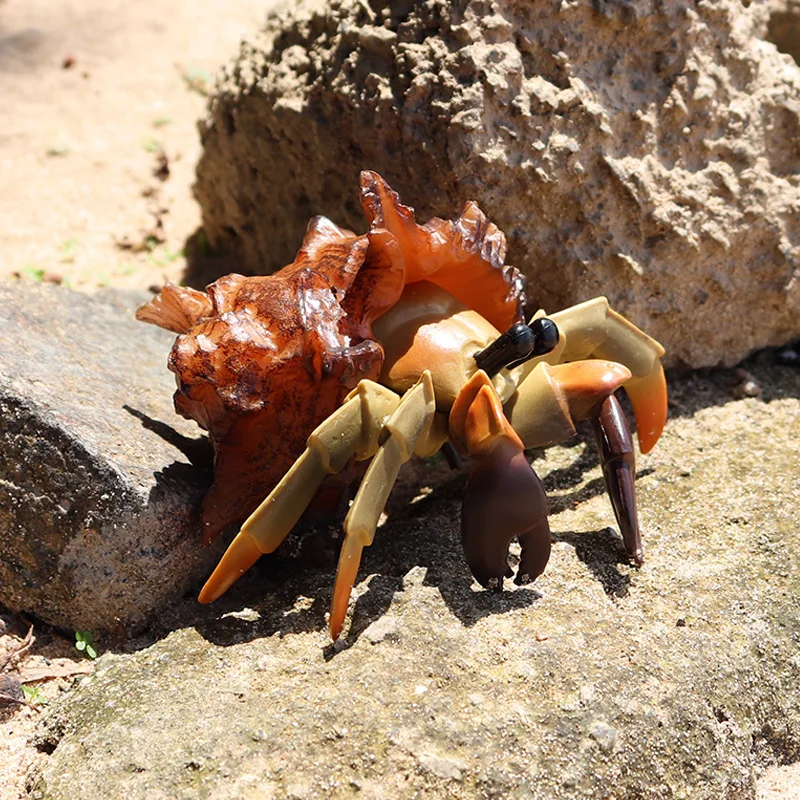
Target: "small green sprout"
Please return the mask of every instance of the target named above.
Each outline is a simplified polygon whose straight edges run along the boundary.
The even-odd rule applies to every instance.
[[[74,262],[76,253],[78,246],[78,239],[72,238],[63,242],[60,247],[60,260],[63,262],[70,263]]]
[[[19,271],[20,277],[26,278],[38,282],[42,282],[45,275],[45,269],[34,266],[36,265],[25,264]]]
[[[97,659],[98,653],[94,645],[94,641],[92,633],[88,631],[76,631],[75,634],[76,641],[75,648],[86,655],[89,659]]]
[[[23,695],[28,702],[35,705],[45,705],[49,702],[42,693],[40,687],[34,686],[23,685],[22,688]]]
[[[208,96],[210,93],[210,89],[212,82],[212,76],[207,70],[197,67],[191,66],[182,72],[182,77],[188,89],[202,96]]]
[[[163,149],[161,142],[157,139],[152,137],[147,139],[143,142],[143,146],[146,152],[151,153],[160,153]]]
[[[172,122],[172,118],[168,116],[163,116],[156,118],[153,122],[154,127],[164,127],[168,125]]]

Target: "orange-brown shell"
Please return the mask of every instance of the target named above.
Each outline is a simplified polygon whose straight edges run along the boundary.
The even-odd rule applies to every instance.
[[[504,234],[488,220],[475,202],[469,201],[455,221],[434,218],[421,227],[415,221],[413,209],[400,203],[399,197],[378,173],[364,170],[360,175],[362,206],[370,224],[370,235],[387,230],[405,260],[405,285],[424,280],[440,286],[470,308],[478,312],[502,332],[522,318],[524,295],[524,279],[519,271],[505,263],[506,241]]]
[[[363,172],[361,177],[362,203],[370,223],[369,234],[358,236],[321,217],[312,220],[294,262],[273,275],[250,277],[231,274],[208,286],[206,293],[170,285],[137,312],[137,318],[179,333],[169,358],[169,367],[176,375],[175,407],[180,414],[194,420],[209,433],[215,452],[215,480],[203,503],[206,542],[231,523],[243,521],[277,483],[303,449],[309,433],[338,407],[344,397],[362,378],[378,380],[384,351],[372,334],[371,323],[398,300],[405,285],[424,279],[439,284],[502,330],[521,318],[522,284],[518,271],[503,265],[505,238],[471,202],[454,222],[437,219],[418,227],[412,213],[377,173]]]

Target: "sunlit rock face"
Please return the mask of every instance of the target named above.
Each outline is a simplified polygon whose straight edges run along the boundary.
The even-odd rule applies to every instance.
[[[756,347],[785,342],[800,333],[800,69],[776,38],[777,12],[763,3],[672,3],[479,1],[373,4],[344,0],[327,4],[311,3],[272,16],[266,31],[245,41],[235,62],[223,73],[201,131],[205,148],[195,187],[212,244],[232,247],[250,271],[267,272],[288,263],[308,217],[321,212],[356,230],[365,229],[352,186],[362,168],[377,169],[417,210],[419,217],[448,214],[472,198],[509,238],[509,260],[528,275],[534,300],[550,311],[599,294],[666,345],[670,362],[699,366],[735,362]]]

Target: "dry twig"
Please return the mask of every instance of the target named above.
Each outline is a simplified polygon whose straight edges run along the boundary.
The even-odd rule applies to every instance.
[[[32,646],[35,641],[33,634],[33,625],[31,625],[26,635],[20,644],[10,652],[0,657],[0,673],[9,668],[10,664],[26,652]]]

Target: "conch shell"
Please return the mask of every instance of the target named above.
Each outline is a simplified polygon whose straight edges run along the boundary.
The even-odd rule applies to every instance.
[[[308,434],[340,405],[343,399],[362,379],[379,379],[384,350],[373,334],[371,324],[397,301],[406,285],[423,279],[438,284],[503,331],[522,317],[523,280],[515,268],[503,265],[506,237],[470,202],[456,220],[433,219],[424,226],[416,225],[413,212],[376,172],[361,173],[361,198],[371,229],[359,236],[322,217],[312,218],[295,261],[271,276],[227,275],[208,286],[205,293],[169,284],[137,313],[137,318],[179,333],[167,363],[177,380],[175,411],[195,421],[209,433],[215,452],[215,480],[203,501],[204,539],[207,543],[229,525],[243,521],[278,482],[304,448]]]

